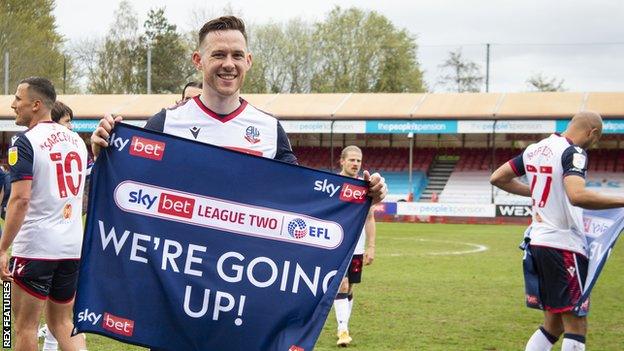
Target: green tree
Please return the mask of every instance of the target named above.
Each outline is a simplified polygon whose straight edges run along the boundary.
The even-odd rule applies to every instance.
[[[191,49],[187,47],[183,37],[177,30],[176,26],[168,22],[164,14],[164,8],[150,10],[147,19],[144,24],[144,32],[140,40],[139,71],[141,91],[146,92],[147,74],[147,48],[151,47],[151,93],[179,93],[191,75],[192,76],[195,70],[191,61]]]
[[[439,83],[447,88],[448,90],[458,92],[479,92],[482,83],[484,79],[477,64],[464,58],[460,47],[457,50],[449,52],[449,56],[445,62],[439,66],[445,73],[440,78]]]
[[[250,27],[250,41],[249,46],[253,56],[253,66],[249,74],[249,82],[245,86],[245,90],[249,92],[266,93],[306,93],[310,91],[310,83],[314,68],[311,58],[314,54],[311,44],[313,28],[310,24],[297,18],[284,23],[269,23]]]
[[[526,82],[530,89],[535,91],[546,92],[558,92],[567,90],[563,87],[564,81],[563,79],[558,79],[555,77],[550,78],[545,76],[541,73],[537,73],[528,79]]]
[[[142,79],[139,75],[141,62],[140,55],[143,54],[140,49],[140,40],[138,32],[138,18],[130,3],[126,0],[120,3],[118,8],[115,12],[115,19],[103,43],[95,53],[96,59],[92,69],[88,75],[89,82],[88,89],[91,93],[102,94],[124,94],[141,92],[141,83]]]
[[[418,92],[424,90],[421,71],[416,58],[416,40],[405,30],[398,30],[390,20],[374,11],[366,12],[356,8],[343,9],[336,7],[331,11],[323,22],[316,24],[312,42],[318,55],[315,58],[318,68],[312,77],[311,88],[312,92]]]
[[[58,92],[62,93],[64,73],[63,39],[57,31],[57,26],[53,14],[54,0],[35,0],[31,1],[9,0],[1,0],[0,5],[0,70],[1,74],[0,81],[4,82],[4,65],[5,53],[9,53],[9,94],[13,93],[17,84],[21,79],[31,76],[41,76],[50,79],[55,85]],[[69,92],[73,91],[75,84],[73,70],[74,65],[70,57],[66,57],[65,63],[68,75],[68,79],[66,87]]]

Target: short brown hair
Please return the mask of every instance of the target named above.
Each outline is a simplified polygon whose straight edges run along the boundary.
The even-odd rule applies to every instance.
[[[27,91],[31,99],[39,98],[46,107],[52,109],[56,100],[56,94],[55,89],[51,81],[46,78],[40,77],[31,77],[23,79],[18,84],[28,84],[28,89]]]
[[[65,115],[69,115],[70,116],[70,120],[73,120],[73,113],[72,109],[63,103],[59,101],[54,102],[54,106],[51,111],[51,116],[53,121],[57,123],[59,122],[61,118]]]
[[[223,16],[218,18],[213,19],[203,25],[199,32],[199,45],[200,47],[205,37],[209,32],[227,30],[237,30],[241,32],[244,37],[246,43],[247,41],[247,36],[243,20],[235,16]]]

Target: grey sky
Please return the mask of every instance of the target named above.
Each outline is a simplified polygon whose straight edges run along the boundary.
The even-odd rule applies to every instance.
[[[294,17],[300,17],[310,21],[320,20],[337,4],[343,7],[356,6],[363,9],[374,10],[388,17],[399,27],[405,28],[417,37],[418,57],[424,70],[427,83],[435,92],[443,89],[436,83],[440,74],[439,66],[451,51],[463,45],[462,51],[466,57],[480,65],[485,70],[485,43],[492,43],[491,53],[490,92],[527,91],[526,79],[537,73],[564,79],[564,86],[570,91],[624,91],[624,1],[614,0],[581,1],[577,0],[467,0],[373,1],[369,0],[311,1],[264,0],[260,1],[229,1],[230,6],[249,23],[263,23],[269,20],[284,21]],[[70,40],[88,37],[103,37],[113,20],[113,13],[121,0],[102,1],[58,0],[55,12],[60,32]],[[184,30],[196,30],[197,14],[218,15],[223,5],[214,6],[215,2],[192,0],[131,0],[142,24],[150,8],[165,6],[168,19]]]

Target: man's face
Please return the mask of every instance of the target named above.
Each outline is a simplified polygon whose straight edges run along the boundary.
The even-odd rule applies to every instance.
[[[16,112],[16,119],[15,121],[16,125],[29,127],[31,122],[33,118],[34,113],[38,108],[35,103],[31,98],[28,92],[28,83],[23,83],[18,85],[13,102],[12,101],[11,108]],[[40,101],[38,105],[42,104]]]
[[[200,69],[203,73],[204,84],[207,84],[209,93],[215,93],[222,97],[229,97],[238,93],[243,83],[246,72],[250,69],[252,61],[251,54],[247,52],[246,43],[244,37],[240,31],[235,30],[211,31],[205,37],[200,47],[200,51],[193,54],[193,61],[197,69]]]
[[[355,151],[351,151],[346,154],[345,158],[341,158],[340,162],[342,169],[342,173],[347,176],[352,177],[357,177],[361,167],[362,158],[362,154]]]
[[[184,96],[183,101],[186,101],[192,98],[201,94],[202,93],[202,89],[197,87],[190,86],[186,88],[186,89],[184,92]]]
[[[72,127],[71,118],[69,114],[65,114],[59,119],[58,124],[60,124],[64,126],[70,130],[72,130]]]

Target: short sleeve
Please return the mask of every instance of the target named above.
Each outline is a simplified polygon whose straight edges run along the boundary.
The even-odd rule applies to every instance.
[[[523,152],[515,157],[508,161],[508,162],[513,170],[517,176],[521,176],[526,174],[523,158]]]
[[[277,125],[277,143],[276,147],[277,149],[276,154],[274,159],[284,162],[293,164],[297,164],[297,159],[292,150],[290,142],[286,133],[281,125],[278,120]]]
[[[588,164],[588,158],[586,152],[581,147],[573,145],[569,147],[563,152],[561,162],[562,162],[563,176],[576,175],[585,178]]]
[[[19,134],[14,137],[11,146],[8,151],[8,161],[10,168],[11,182],[14,182],[22,180],[28,180],[33,178],[33,149],[31,144],[27,137],[23,134]]]
[[[164,127],[166,115],[166,111],[167,110],[163,109],[162,110],[150,118],[148,120],[144,128],[153,131],[162,132],[164,131]]]

